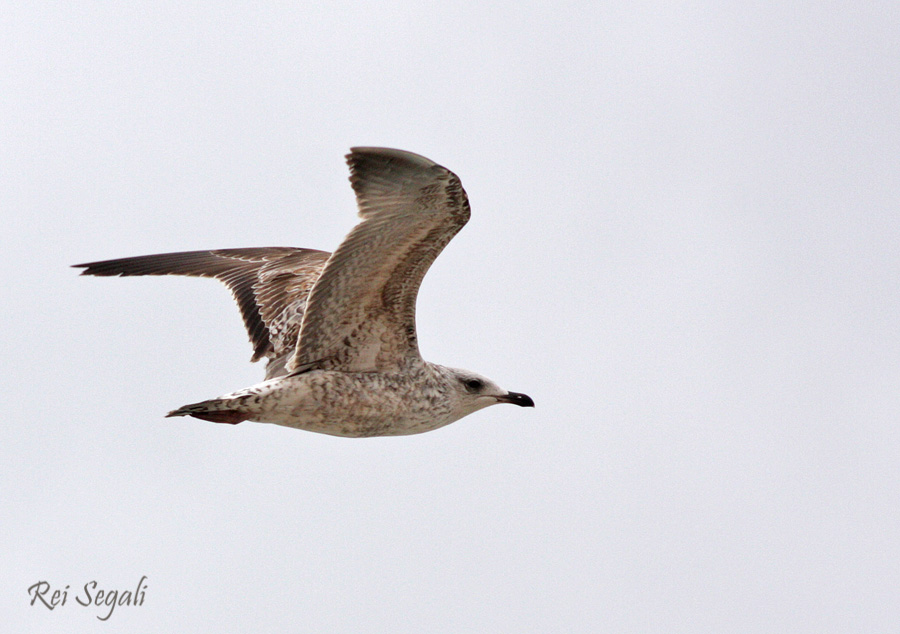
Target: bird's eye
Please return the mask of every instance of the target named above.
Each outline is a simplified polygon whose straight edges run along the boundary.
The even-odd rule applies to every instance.
[[[464,382],[466,389],[470,392],[476,392],[480,391],[483,387],[483,382],[478,379],[469,379]]]

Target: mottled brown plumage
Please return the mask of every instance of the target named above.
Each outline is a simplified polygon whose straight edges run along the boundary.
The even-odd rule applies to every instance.
[[[216,278],[228,286],[239,305],[254,350],[253,361],[267,357],[266,382],[220,397],[182,407],[168,414],[235,424],[247,419],[344,436],[397,435],[419,433],[443,426],[479,409],[500,402],[533,407],[533,401],[525,395],[506,391],[475,373],[424,362],[419,355],[415,324],[416,297],[423,277],[441,251],[468,221],[471,210],[459,179],[452,172],[417,154],[385,148],[353,148],[347,159],[361,219],[333,254],[309,249],[277,247],[199,251],[153,255],[75,265],[94,276],[181,275]]]

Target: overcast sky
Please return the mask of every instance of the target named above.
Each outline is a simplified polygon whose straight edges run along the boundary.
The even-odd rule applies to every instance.
[[[337,2],[321,3],[7,3],[0,12],[0,208],[3,214],[2,423],[0,427],[0,607],[10,632],[893,632],[900,628],[900,19],[895,2],[546,2]],[[71,263],[170,251],[277,244],[333,250],[357,220],[343,156],[352,145],[383,145],[419,152],[458,173],[470,197],[473,217],[427,275],[418,302],[420,347],[426,360],[473,370],[535,398],[535,410],[495,406],[427,435],[348,440],[252,422],[234,426],[162,417],[170,409],[253,384],[263,378],[228,292],[213,281],[181,278],[79,278]],[[85,582],[107,590],[133,590],[146,575],[144,605],[109,609],[78,605]],[[28,587],[42,579],[69,596],[55,611],[30,602]]]

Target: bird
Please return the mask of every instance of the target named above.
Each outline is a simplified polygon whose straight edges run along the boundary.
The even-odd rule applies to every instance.
[[[253,348],[252,362],[267,358],[265,381],[216,398],[186,405],[169,412],[166,417],[188,416],[218,423],[262,422],[342,437],[398,436],[430,432],[491,405],[505,403],[534,408],[534,401],[525,394],[506,390],[478,373],[427,362],[420,355],[416,331],[416,299],[423,277],[441,251],[470,219],[470,204],[459,178],[450,170],[416,153],[389,148],[353,147],[346,158],[361,220],[332,253],[313,249],[288,247],[237,248],[157,254],[72,265],[88,276],[178,275],[214,278],[227,285],[238,305]]]

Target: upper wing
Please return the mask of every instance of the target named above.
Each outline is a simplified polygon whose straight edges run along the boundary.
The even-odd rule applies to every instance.
[[[75,265],[76,268],[84,268],[83,275],[108,276],[165,275],[169,274],[216,278],[230,289],[238,304],[254,350],[252,361],[256,361],[264,356],[268,358],[267,379],[283,374],[286,361],[294,354],[308,295],[330,254],[316,250],[285,247],[264,247],[185,252],[143,256]]]
[[[415,326],[415,305],[418,289],[427,270],[452,237],[465,225],[470,215],[468,200],[459,180],[452,172],[419,155],[387,148],[353,148],[347,159],[362,221],[351,231],[330,258],[309,296],[306,313],[303,318],[297,354],[289,361],[288,370],[295,370],[309,364],[346,371],[395,370],[412,358],[419,358]]]

